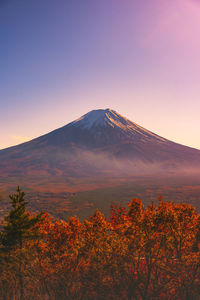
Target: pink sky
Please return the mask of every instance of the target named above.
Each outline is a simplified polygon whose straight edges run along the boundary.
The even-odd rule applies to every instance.
[[[62,0],[60,5],[54,0],[40,2],[39,0],[29,3],[23,0],[20,5],[14,1],[9,4],[5,4],[0,7],[0,34],[3,39],[1,48],[0,95],[1,112],[0,129],[0,149],[11,146],[41,135],[66,124],[93,109],[104,108],[111,108],[144,127],[168,139],[193,147],[200,148],[200,38],[200,5],[198,0],[129,0],[125,1],[117,0],[87,0],[70,4]]]

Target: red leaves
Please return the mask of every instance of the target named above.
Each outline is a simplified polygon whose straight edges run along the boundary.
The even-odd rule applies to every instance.
[[[109,221],[98,209],[93,216],[81,223],[78,218],[72,217],[66,222],[59,220],[53,222],[47,214],[43,214],[40,222],[36,225],[40,232],[40,236],[34,245],[36,250],[34,263],[31,267],[37,276],[37,285],[43,285],[38,290],[48,292],[52,299],[105,299],[194,299],[199,295],[200,277],[200,218],[192,206],[185,204],[175,204],[171,202],[164,202],[161,198],[157,207],[153,203],[145,209],[140,199],[132,199],[127,208],[122,206],[112,206]]]

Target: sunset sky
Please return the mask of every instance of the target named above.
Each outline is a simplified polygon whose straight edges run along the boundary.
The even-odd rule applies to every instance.
[[[66,124],[93,109],[104,108],[111,108],[144,127],[164,137],[182,144],[200,149],[200,0],[194,0],[45,0],[0,0],[0,149],[34,138]]]

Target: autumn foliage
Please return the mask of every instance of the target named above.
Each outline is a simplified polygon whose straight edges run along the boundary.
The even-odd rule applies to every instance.
[[[49,300],[76,299],[121,299],[136,299],[140,300],[155,299],[199,299],[200,291],[200,217],[192,206],[187,204],[177,204],[170,202],[165,202],[160,198],[158,205],[152,204],[145,209],[140,199],[132,199],[127,208],[112,206],[109,219],[105,218],[101,212],[97,210],[93,216],[82,222],[76,217],[72,217],[66,222],[59,220],[52,220],[48,214],[44,213],[33,226],[32,231],[38,233],[34,238],[24,240],[22,249],[16,247],[5,253],[1,250],[0,279],[0,291],[1,299],[12,299],[21,300],[19,290],[20,279],[23,274],[23,294],[25,299],[45,299]],[[23,268],[18,269],[18,264],[22,262],[18,257],[23,257]]]

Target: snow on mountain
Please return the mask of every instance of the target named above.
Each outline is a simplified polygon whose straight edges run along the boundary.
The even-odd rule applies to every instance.
[[[108,108],[109,109],[102,110],[104,109],[95,110],[91,111],[88,113],[79,118],[68,125],[70,127],[72,126],[81,128],[89,130],[97,131],[100,128],[110,127],[114,129],[118,129],[122,132],[127,136],[131,137],[132,136],[136,136],[137,134],[144,138],[153,138],[158,140],[159,141],[164,142],[167,140],[145,129],[133,122],[122,116],[115,111]]]
[[[106,126],[109,119],[109,112],[112,112],[108,109],[104,110],[102,109],[100,110],[94,110],[84,115],[71,123],[70,122],[70,126],[74,126],[86,128],[90,129],[94,126]]]
[[[117,174],[122,174],[124,169],[134,173],[135,167],[142,169],[144,167],[149,170],[154,166],[162,165],[161,170],[173,170],[180,166],[186,169],[200,166],[200,151],[172,142],[157,135],[147,130],[110,109],[100,109],[91,111],[80,118],[66,125],[51,132],[26,143],[0,151],[0,176],[9,176],[15,174],[44,174],[61,174],[64,176],[80,176],[101,172]]]

